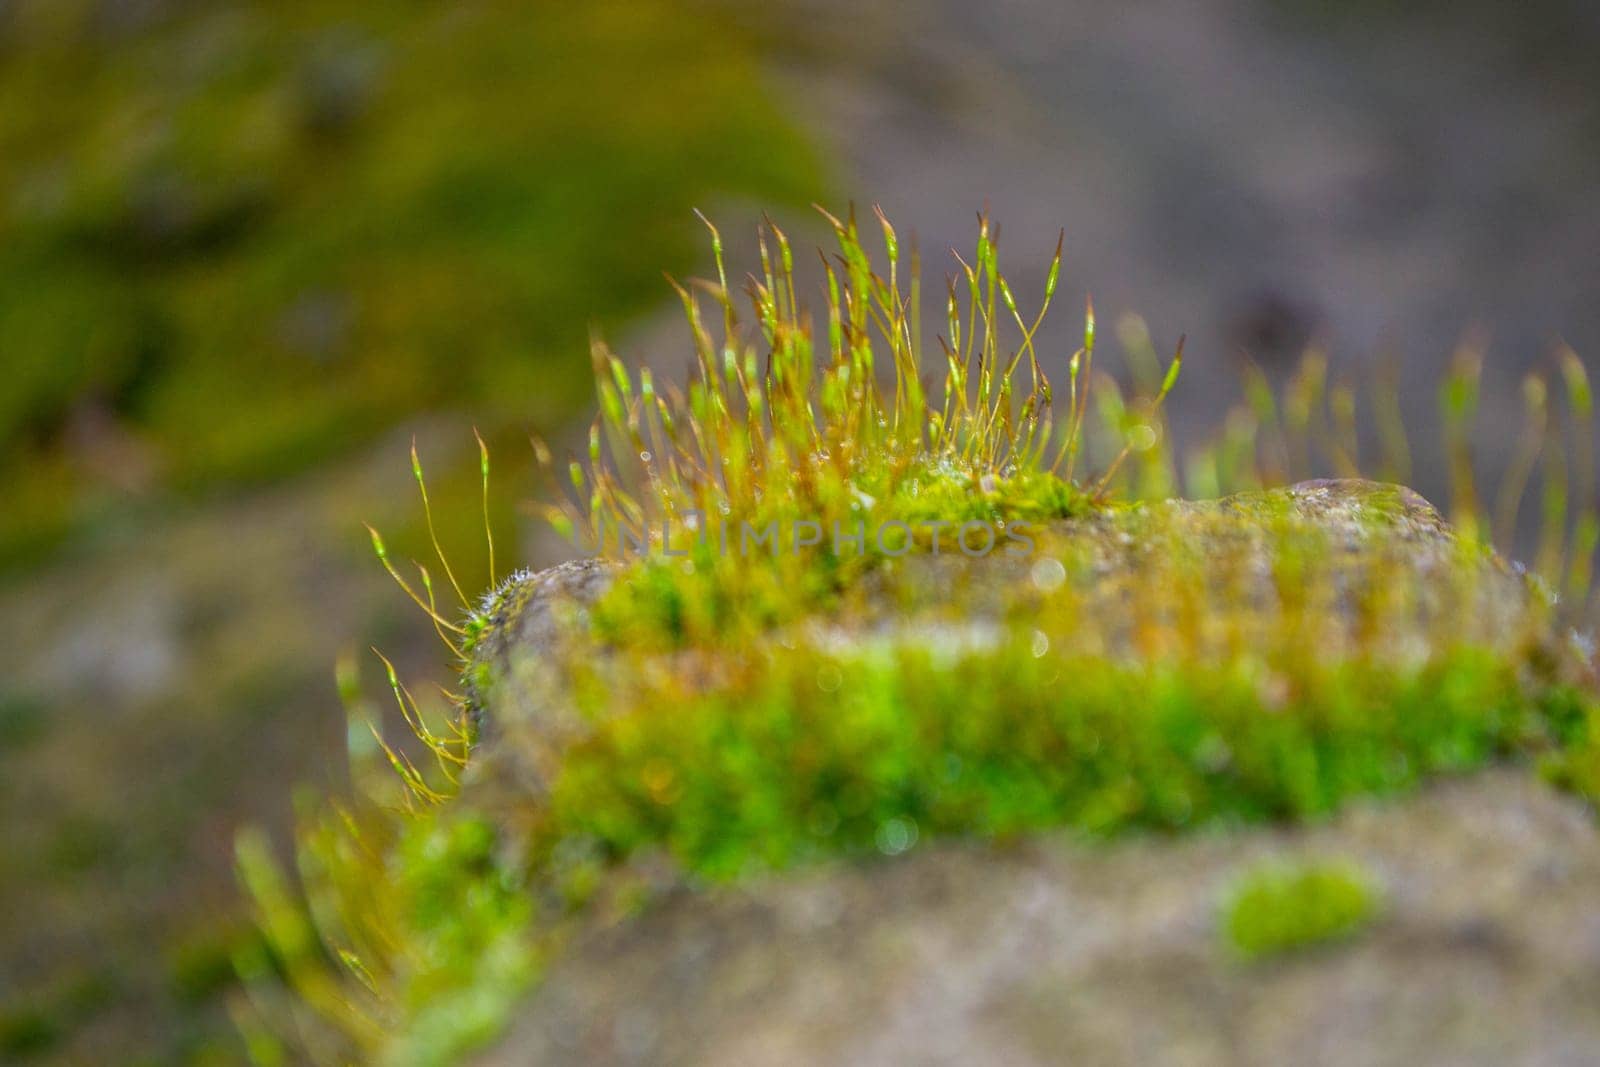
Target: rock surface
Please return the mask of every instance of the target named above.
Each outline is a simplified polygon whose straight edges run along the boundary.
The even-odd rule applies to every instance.
[[[677,893],[630,921],[578,935],[483,1067],[574,1064],[966,1064],[1407,1065],[1591,1064],[1600,1046],[1600,840],[1583,805],[1541,786],[1525,771],[1510,769],[1441,784],[1391,805],[1355,805],[1327,826],[1090,846],[1054,837],[1011,846],[943,844],[872,864],[832,866],[732,889]],[[1218,901],[1241,871],[1268,857],[1346,857],[1364,865],[1384,887],[1385,906],[1376,924],[1347,942],[1250,965],[1232,956],[1218,933]]]

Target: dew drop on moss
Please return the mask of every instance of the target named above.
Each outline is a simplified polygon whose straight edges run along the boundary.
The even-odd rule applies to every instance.
[[[895,817],[881,823],[876,834],[876,843],[879,851],[888,856],[900,855],[915,845],[918,835],[918,829],[915,821],[904,817]]]
[[[1036,562],[1031,570],[1030,578],[1034,585],[1043,592],[1051,592],[1062,587],[1066,578],[1065,566],[1058,560],[1052,557],[1045,557]]]

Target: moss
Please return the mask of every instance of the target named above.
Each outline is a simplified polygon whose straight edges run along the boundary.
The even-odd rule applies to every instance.
[[[405,982],[404,1013],[411,1022],[390,1050],[390,1062],[426,1064],[451,1062],[461,1053],[484,1044],[495,1035],[508,1010],[536,975],[537,949],[528,934],[534,902],[520,876],[496,860],[495,851],[499,830],[480,818],[467,817],[419,827],[406,835],[397,852],[398,891],[406,902],[403,927],[419,953]]]
[[[492,726],[462,774],[462,746],[418,732],[437,774],[386,748],[404,816],[320,812],[300,830],[311,916],[259,868],[250,884],[301,1000],[320,1008],[349,1049],[408,1062],[444,1062],[490,1037],[576,917],[627,913],[657,877],[716,882],[831,857],[890,855],[946,838],[1002,839],[1053,829],[1094,837],[1327,817],[1353,796],[1385,795],[1499,760],[1541,761],[1567,782],[1592,787],[1600,707],[1587,664],[1563,636],[1569,621],[1467,530],[1457,535],[1415,493],[1358,482],[1308,483],[1205,503],[1119,500],[1118,486],[1165,483],[1160,406],[1182,363],[1176,356],[1153,394],[1125,400],[1092,372],[1095,321],[1054,387],[1004,276],[985,220],[962,300],[948,301],[948,372],[942,398],[927,395],[890,223],[880,218],[889,268],[874,270],[854,220],[833,219],[839,246],[816,331],[794,296],[791,252],[780,230],[767,231],[753,329],[741,328],[713,230],[718,281],[683,295],[695,343],[696,376],[680,399],[601,350],[596,360],[601,417],[549,515],[557,528],[595,545],[604,531],[627,530],[647,551],[564,565],[501,585],[456,634],[469,706]],[[1347,874],[1315,868],[1245,883],[1239,947],[1255,955],[1345,934],[1366,918],[1372,895]],[[914,532],[904,556],[871,543],[849,553],[830,543],[722,552],[714,528],[921,522],[1037,523],[1032,553],[938,557],[928,533]],[[1120,430],[1088,479],[1090,388]],[[675,556],[665,527],[694,513],[707,536]],[[348,974],[329,980],[322,945],[337,945]]]
[[[1208,825],[1323,817],[1351,796],[1393,793],[1440,772],[1458,772],[1549,741],[1550,719],[1545,701],[1519,683],[1516,669],[1492,652],[1463,648],[1412,671],[1356,662],[1298,677],[1293,701],[1276,706],[1268,673],[1260,662],[1121,666],[1094,659],[1035,656],[1027,644],[1009,643],[999,650],[954,656],[909,646],[861,657],[789,652],[752,656],[738,667],[738,681],[705,695],[622,685],[618,700],[641,710],[612,717],[563,757],[540,829],[549,852],[579,841],[615,862],[660,849],[693,874],[719,879],[836,854],[869,854],[891,822],[916,827],[922,840],[954,836],[1006,837],[1048,828],[1070,827],[1098,836],[1134,829],[1173,831]]]
[[[449,1063],[492,1039],[560,943],[567,922],[603,906],[625,916],[662,864],[693,881],[723,881],[834,857],[890,856],[953,836],[998,839],[1061,828],[1097,838],[1139,831],[1163,834],[1268,821],[1323,819],[1351,797],[1401,793],[1438,774],[1463,772],[1500,759],[1558,753],[1573,724],[1600,714],[1590,694],[1529,679],[1524,666],[1491,648],[1459,646],[1407,667],[1359,658],[1320,669],[1303,663],[1289,690],[1263,659],[1123,664],[1092,657],[1046,656],[1023,630],[1018,639],[963,651],[914,643],[751,649],[707,684],[703,665],[604,672],[604,687],[579,687],[593,699],[594,733],[563,752],[547,790],[525,792],[505,778],[442,807],[394,822],[381,812],[314,821],[301,830],[303,875],[319,899],[342,901],[334,944],[347,951],[363,992],[351,1002],[382,1026],[381,1054],[394,1063]],[[1254,891],[1240,951],[1256,956],[1344,934],[1355,924],[1340,886],[1304,878]],[[297,959],[282,934],[275,944],[292,984],[313,991],[326,963],[318,942],[302,943]]]
[[[1297,863],[1270,863],[1245,872],[1230,891],[1222,909],[1222,928],[1230,948],[1244,959],[1255,960],[1294,952],[1350,938],[1377,917],[1381,895],[1374,879],[1358,865],[1347,861],[1309,861]]]
[[[1552,695],[1553,727],[1561,742],[1557,750],[1547,755],[1540,766],[1545,779],[1561,788],[1568,789],[1594,803],[1600,803],[1600,704],[1590,698],[1584,690],[1573,688]]]

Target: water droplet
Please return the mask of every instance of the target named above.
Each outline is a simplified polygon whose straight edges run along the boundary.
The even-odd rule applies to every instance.
[[[897,817],[886,820],[879,826],[876,835],[876,843],[880,852],[890,856],[902,854],[915,845],[918,835],[918,829],[915,821],[904,817]]]
[[[1060,588],[1066,580],[1066,569],[1060,561],[1051,557],[1044,557],[1037,561],[1032,568],[1030,576],[1033,583],[1040,591],[1051,592]]]

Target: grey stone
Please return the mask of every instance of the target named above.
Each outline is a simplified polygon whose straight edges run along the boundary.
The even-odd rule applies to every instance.
[[[1587,808],[1514,769],[1440,784],[1399,803],[1354,805],[1326,826],[1091,845],[1051,836],[1013,845],[945,843],[867,864],[839,864],[730,888],[678,892],[626,923],[588,928],[573,939],[483,1067],[576,1064],[1179,1064],[1225,1067],[1300,1065],[1575,1065],[1595,1063],[1600,1037],[1600,841]],[[1357,861],[1381,883],[1385,902],[1376,923],[1349,941],[1247,964],[1229,950],[1218,931],[1218,905],[1233,880],[1256,863],[1291,856]]]

